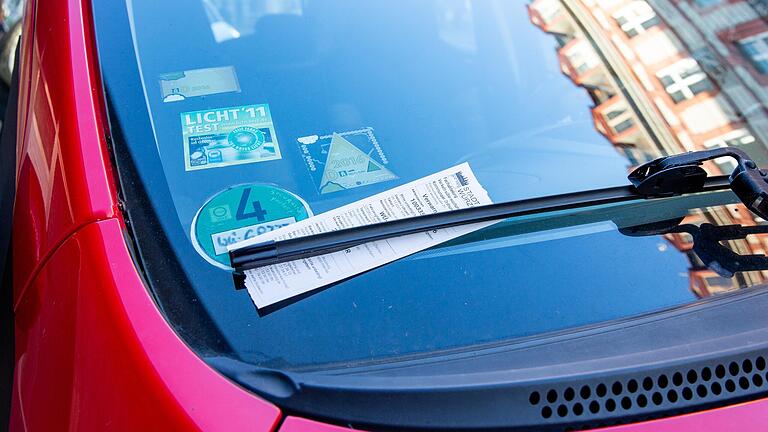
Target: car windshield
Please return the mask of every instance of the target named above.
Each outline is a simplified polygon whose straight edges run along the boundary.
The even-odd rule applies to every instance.
[[[728,192],[653,202],[636,202],[513,219],[356,276],[265,315],[258,312],[245,289],[238,289],[228,265],[227,246],[466,162],[493,202],[497,202],[623,185],[631,167],[662,155],[731,145],[741,147],[762,165],[767,166],[768,28],[757,7],[745,1],[683,1],[660,8],[648,1],[535,0],[531,2],[444,0],[342,2],[334,0],[230,0],[164,1],[128,0],[126,4],[95,7],[100,55],[118,150],[126,149],[132,162],[119,165],[124,190],[141,189],[146,201],[126,201],[128,213],[150,211],[157,224],[131,219],[141,262],[160,306],[184,338],[210,331],[226,355],[257,365],[291,370],[387,360],[496,343],[633,316],[693,302],[703,297],[762,283],[767,273],[759,269],[732,274],[713,268],[694,251],[691,231],[627,236],[626,227],[681,217],[687,224],[762,225]],[[112,8],[128,16],[127,44],[134,52],[110,50],[116,42],[103,35]],[[763,234],[724,243],[739,254],[762,253],[768,242]],[[726,160],[705,165],[711,173],[731,173]]]

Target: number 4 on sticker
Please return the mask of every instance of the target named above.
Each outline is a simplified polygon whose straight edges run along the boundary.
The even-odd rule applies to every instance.
[[[242,220],[256,217],[259,221],[264,221],[267,211],[263,210],[259,201],[254,201],[250,202],[250,198],[251,188],[249,187],[244,189],[241,195],[236,216],[236,220]],[[248,203],[252,206],[253,210],[248,212]]]

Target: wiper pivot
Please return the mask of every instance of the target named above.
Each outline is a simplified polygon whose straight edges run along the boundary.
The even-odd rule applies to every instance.
[[[640,194],[648,198],[665,197],[701,191],[707,179],[707,174],[701,165],[706,161],[722,157],[733,157],[738,164],[729,178],[731,188],[740,200],[753,212],[762,218],[768,219],[768,177],[766,173],[758,168],[756,163],[742,150],[732,147],[725,147],[710,150],[693,152],[663,157],[642,165],[631,172],[628,178]]]

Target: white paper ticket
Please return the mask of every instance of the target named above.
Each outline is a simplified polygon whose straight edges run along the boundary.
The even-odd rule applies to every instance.
[[[487,191],[480,185],[467,162],[361,200],[230,246],[230,250],[266,241],[292,238],[423,215],[491,204]],[[366,243],[346,250],[247,270],[245,284],[253,301],[259,309],[369,270],[441,243],[496,223],[492,221],[430,231]]]

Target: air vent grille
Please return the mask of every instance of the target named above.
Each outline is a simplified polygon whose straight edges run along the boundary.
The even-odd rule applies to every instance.
[[[629,378],[606,381],[597,381],[570,386],[545,388],[533,391],[529,395],[529,404],[539,411],[541,417],[546,420],[588,422],[592,419],[643,415],[655,413],[664,410],[684,409],[703,404],[713,404],[730,399],[743,397],[768,390],[768,372],[764,355],[744,359],[664,373],[648,374]]]

